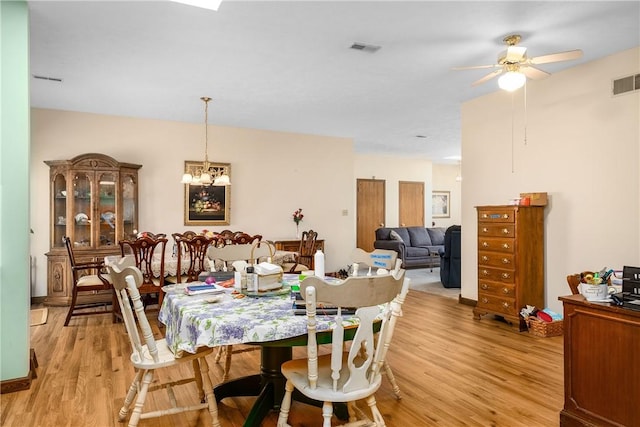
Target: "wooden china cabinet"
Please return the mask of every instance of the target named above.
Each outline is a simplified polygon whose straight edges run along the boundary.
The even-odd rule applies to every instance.
[[[69,236],[73,245],[75,258],[79,262],[84,262],[103,259],[107,255],[116,255],[120,253],[118,242],[125,237],[133,237],[137,233],[138,223],[138,171],[142,165],[122,163],[106,155],[94,153],[88,153],[66,160],[44,161],[50,168],[50,250],[47,254],[47,297],[44,302],[49,305],[66,305],[70,304],[72,280],[67,251],[63,241],[63,236]]]

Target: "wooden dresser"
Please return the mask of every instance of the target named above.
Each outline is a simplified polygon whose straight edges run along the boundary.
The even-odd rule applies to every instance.
[[[581,294],[558,298],[563,302],[564,312],[564,407],[560,414],[560,427],[588,426],[613,427],[640,425],[640,311],[612,306],[606,303],[594,303],[586,301]]]
[[[526,326],[519,316],[520,309],[529,304],[544,309],[544,206],[521,206],[503,205],[499,206],[476,206],[478,217],[478,298],[473,317],[478,319],[487,314],[494,314],[502,317],[520,331],[525,330]]]

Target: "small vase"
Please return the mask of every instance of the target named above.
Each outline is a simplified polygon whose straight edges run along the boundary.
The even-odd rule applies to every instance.
[[[299,224],[296,224],[296,239],[300,239],[300,237]]]

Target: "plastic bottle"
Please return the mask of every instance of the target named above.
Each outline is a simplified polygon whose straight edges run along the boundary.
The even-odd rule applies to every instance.
[[[325,268],[324,264],[325,258],[323,252],[319,249],[318,249],[314,256],[314,263],[315,275],[321,278],[324,278],[325,274]]]
[[[254,271],[254,267],[249,265],[246,269],[246,275],[247,291],[250,292],[258,292],[257,276]]]

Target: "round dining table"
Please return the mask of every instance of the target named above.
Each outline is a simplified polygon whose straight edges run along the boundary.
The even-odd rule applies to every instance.
[[[166,327],[165,337],[168,345],[178,358],[186,353],[195,353],[200,346],[213,347],[238,344],[252,344],[261,346],[261,365],[259,371],[240,378],[232,379],[213,388],[217,400],[235,396],[258,396],[243,426],[258,426],[269,411],[279,409],[284,393],[285,380],[280,371],[281,364],[292,358],[292,347],[306,345],[307,324],[306,315],[294,315],[291,287],[299,283],[299,275],[284,274],[283,289],[258,296],[239,295],[230,293],[189,295],[184,292],[185,285],[165,285],[166,294],[158,318]],[[331,343],[332,317],[319,315],[317,319],[318,343],[323,344]],[[345,339],[351,340],[357,328],[358,320],[355,316],[344,316]],[[348,415],[344,406],[336,405],[335,413],[342,420]],[[310,401],[297,392],[293,399],[318,406],[320,402]],[[336,279],[326,277],[327,282]]]

